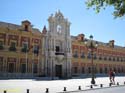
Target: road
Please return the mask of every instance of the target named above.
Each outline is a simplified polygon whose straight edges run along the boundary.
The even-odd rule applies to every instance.
[[[76,92],[72,92],[75,93],[125,93],[125,86],[118,86],[120,87],[116,87],[104,88],[100,89],[88,90]]]

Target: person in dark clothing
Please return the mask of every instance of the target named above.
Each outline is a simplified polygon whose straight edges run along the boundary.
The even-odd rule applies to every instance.
[[[111,70],[110,69],[109,74],[110,83],[115,84],[115,72]]]
[[[115,72],[113,70],[112,75],[112,79],[114,85],[115,83]]]

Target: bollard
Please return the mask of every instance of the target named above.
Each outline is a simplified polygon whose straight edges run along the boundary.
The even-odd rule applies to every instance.
[[[29,93],[29,89],[27,89],[27,93]]]
[[[113,83],[109,83],[110,88],[112,84]]]
[[[90,86],[91,90],[93,87],[91,84]]]
[[[63,91],[67,91],[65,86]]]
[[[7,93],[5,89],[4,92],[5,93]]]
[[[101,89],[103,86],[103,84],[100,84]]]
[[[118,87],[119,86],[119,82],[117,82]]]
[[[78,90],[81,90],[81,86],[80,87],[79,85]]]
[[[46,88],[46,93],[49,93],[49,88]]]

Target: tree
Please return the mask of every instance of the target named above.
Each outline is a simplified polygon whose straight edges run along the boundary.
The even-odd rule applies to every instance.
[[[113,6],[114,8],[113,14],[115,18],[122,17],[125,15],[125,0],[87,0],[86,3],[87,7],[89,8],[93,7],[94,10],[98,13],[99,13],[101,9],[104,9],[108,6]]]

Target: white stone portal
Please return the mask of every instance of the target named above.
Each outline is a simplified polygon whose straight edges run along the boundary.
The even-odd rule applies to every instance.
[[[48,76],[52,77],[67,78],[71,77],[71,44],[70,27],[70,22],[68,22],[68,20],[64,18],[63,14],[59,11],[54,14],[56,15],[51,15],[48,20],[49,24],[49,28],[44,38],[44,40],[45,60],[44,65],[45,75]]]

